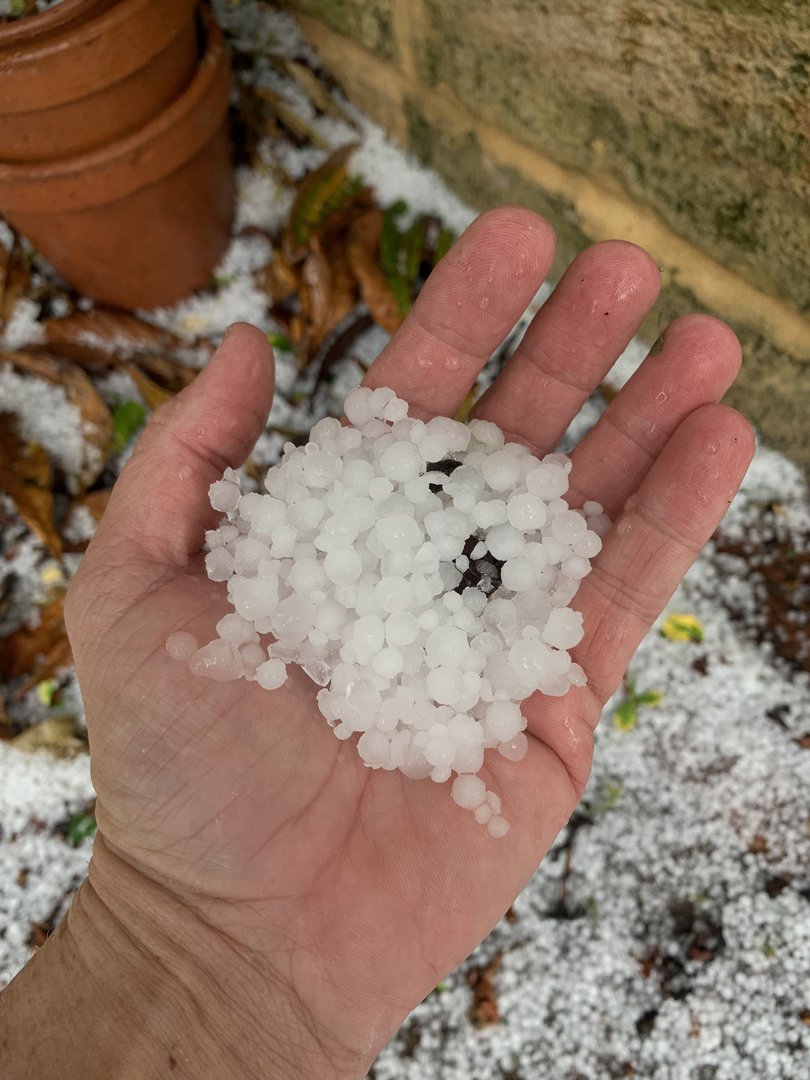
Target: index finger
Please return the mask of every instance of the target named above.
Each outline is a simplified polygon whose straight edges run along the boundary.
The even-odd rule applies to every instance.
[[[544,218],[522,207],[503,207],[485,213],[475,220],[431,273],[404,324],[368,371],[363,384],[372,388],[387,386],[409,403],[413,416],[454,415],[490,356],[523,313],[550,269],[555,249],[554,229]]]

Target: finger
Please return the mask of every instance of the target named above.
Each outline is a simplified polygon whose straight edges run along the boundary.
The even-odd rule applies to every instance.
[[[536,213],[519,207],[504,207],[485,213],[472,224],[431,273],[404,324],[368,372],[363,384],[373,387],[388,386],[410,403],[412,416],[452,415],[458,410],[484,364],[524,312],[551,266],[555,247],[554,229]]]
[[[246,323],[232,326],[211,361],[187,388],[155,412],[116,485],[97,537],[98,542],[127,538],[137,543],[153,561],[184,566],[189,554],[200,549],[204,531],[218,517],[208,503],[208,488],[228,466],[237,467],[245,461],[264,427],[273,397],[274,379],[272,352],[263,333]]]
[[[735,379],[741,365],[741,350],[737,338],[726,324],[712,317],[696,314],[676,319],[666,330],[660,352],[648,356],[638,370],[614,399],[596,425],[571,453],[572,462],[570,502],[576,506],[591,498],[601,502],[609,515],[614,516],[638,487],[678,425],[695,409],[720,399]]]
[[[609,534],[590,574],[583,581],[572,605],[584,614],[585,638],[572,654],[588,675],[590,690],[602,704],[616,689],[641,639],[663,608],[727,509],[754,455],[754,436],[742,415],[723,405],[707,405],[694,411],[682,422]]]
[[[552,294],[530,324],[525,337],[497,380],[474,409],[474,416],[495,422],[512,440],[527,444],[535,452],[544,453],[552,450],[576,413],[627,345],[656,298],[660,288],[660,273],[656,264],[643,249],[623,241],[606,241],[589,247],[573,261]]]

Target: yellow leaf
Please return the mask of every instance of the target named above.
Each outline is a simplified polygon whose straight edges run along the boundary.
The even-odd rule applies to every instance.
[[[695,616],[687,614],[672,614],[665,619],[661,629],[661,636],[673,641],[683,641],[702,642],[704,637],[703,626],[699,619]]]

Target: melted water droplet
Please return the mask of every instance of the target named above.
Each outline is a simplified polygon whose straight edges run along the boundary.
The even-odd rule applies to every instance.
[[[655,399],[655,403],[660,405],[666,402],[668,395],[662,391],[658,393]]]
[[[490,301],[490,296],[483,296],[479,301],[479,309],[485,310],[489,307]]]
[[[713,440],[708,440],[704,445],[706,452],[710,454],[716,454],[719,450],[719,443]]]
[[[428,356],[417,356],[416,363],[418,368],[424,371],[430,370],[433,365],[432,359]]]
[[[446,370],[451,371],[455,371],[459,369],[460,365],[460,361],[455,357],[449,356],[444,359],[444,366]]]

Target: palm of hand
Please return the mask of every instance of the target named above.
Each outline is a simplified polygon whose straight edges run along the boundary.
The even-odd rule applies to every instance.
[[[408,1012],[490,929],[534,870],[580,798],[590,767],[593,734],[603,703],[620,680],[635,647],[720,517],[752,452],[749,429],[734,412],[714,404],[734,377],[740,360],[736,339],[721,323],[696,315],[673,323],[660,354],[650,358],[574,454],[573,499],[597,498],[618,521],[572,606],[583,612],[586,638],[574,653],[590,684],[559,699],[534,698],[524,704],[531,738],[528,757],[516,765],[490,753],[483,773],[488,785],[501,793],[512,828],[505,840],[493,841],[451,802],[445,787],[363,767],[352,745],[336,741],[316,708],[313,683],[299,673],[272,695],[251,683],[209,683],[168,657],[164,641],[179,628],[207,641],[226,606],[223,589],[207,581],[197,549],[212,515],[204,510],[207,488],[225,466],[243,461],[263,425],[273,388],[264,336],[244,326],[231,334],[206,372],[152,421],[121,480],[71,592],[67,614],[88,715],[100,831],[109,846],[138,869],[176,892],[241,945],[268,959],[337,1044],[376,1050]],[[431,277],[411,317],[366,378],[369,385],[391,385],[420,414],[454,413],[485,360],[524,308],[552,261],[553,235],[545,221],[511,208],[479,218]],[[658,271],[640,248],[613,242],[592,247],[576,259],[506,369],[475,411],[540,452],[547,452],[634,331],[658,291]]]

